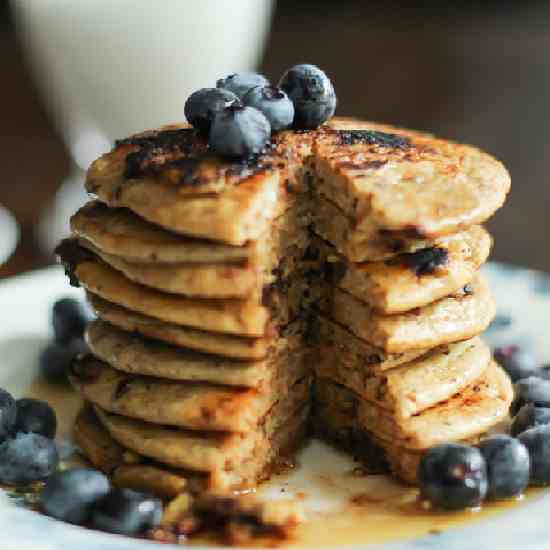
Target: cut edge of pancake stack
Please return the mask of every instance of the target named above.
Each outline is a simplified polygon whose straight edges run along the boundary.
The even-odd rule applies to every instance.
[[[506,418],[512,398],[511,381],[492,359],[489,348],[479,337],[495,316],[495,303],[480,268],[488,258],[493,239],[481,225],[503,201],[495,196],[509,184],[505,170],[479,150],[403,130],[387,137],[387,127],[339,120],[340,136],[321,137],[317,144],[314,188],[317,196],[316,229],[321,278],[326,287],[318,301],[320,357],[316,368],[314,424],[317,432],[345,447],[376,469],[384,462],[401,479],[415,484],[420,456],[433,445],[451,442],[474,442]],[[480,194],[487,196],[487,203],[481,207]],[[342,142],[348,145],[343,155]]]
[[[72,237],[57,248],[72,282],[83,287],[99,318],[88,327],[87,338],[92,355],[80,358],[73,365],[70,379],[86,403],[75,425],[76,440],[92,463],[111,474],[117,483],[172,496],[187,484],[227,489],[253,485],[270,474],[300,446],[311,423],[316,433],[345,446],[368,462],[384,456],[397,476],[414,483],[417,463],[424,450],[439,442],[474,441],[506,416],[511,400],[511,383],[491,358],[489,349],[478,337],[494,317],[495,305],[479,268],[488,257],[492,239],[481,225],[504,201],[510,178],[501,164],[476,149],[393,128],[347,119],[334,119],[318,131],[276,133],[270,151],[254,161],[223,161],[211,154],[195,130],[179,125],[125,139],[90,167],[86,187],[98,199],[87,204],[71,219]]]

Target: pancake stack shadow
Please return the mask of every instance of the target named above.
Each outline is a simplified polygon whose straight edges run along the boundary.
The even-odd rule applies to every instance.
[[[185,488],[241,489],[255,485],[289,462],[309,431],[344,446],[371,466],[387,462],[398,477],[415,482],[417,462],[426,448],[443,441],[474,441],[506,416],[511,400],[511,383],[492,360],[489,349],[478,337],[494,317],[495,305],[480,270],[490,251],[491,238],[481,225],[502,203],[510,185],[507,173],[497,161],[472,148],[439,141],[422,135],[352,120],[334,119],[325,129],[309,132],[280,132],[265,155],[242,161],[224,161],[212,155],[194,129],[175,126],[123,140],[90,167],[85,187],[96,197],[71,218],[72,236],[57,248],[72,283],[83,286],[98,317],[86,330],[91,354],[74,361],[70,380],[86,402],[74,428],[77,441],[89,461],[112,476],[116,483],[172,497]]]

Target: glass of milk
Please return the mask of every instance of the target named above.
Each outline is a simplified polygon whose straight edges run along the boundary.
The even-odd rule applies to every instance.
[[[49,248],[68,231],[67,219],[86,198],[82,186],[82,173],[96,157],[108,150],[115,139],[149,128],[184,119],[183,108],[187,96],[198,88],[215,86],[216,79],[237,71],[254,70],[262,54],[275,0],[11,0],[19,37],[41,92],[74,162],[74,170],[62,187],[40,230],[41,241]]]

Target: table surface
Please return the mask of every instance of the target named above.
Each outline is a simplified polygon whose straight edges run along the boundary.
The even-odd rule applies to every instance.
[[[477,144],[501,158],[510,169],[514,184],[508,203],[488,225],[496,240],[493,258],[550,271],[550,255],[546,239],[550,234],[550,216],[546,215],[550,204],[549,162],[550,125],[539,123],[547,118],[550,87],[550,59],[546,54],[550,45],[550,6],[539,2],[523,3],[524,9],[494,12],[490,10],[475,13],[419,15],[412,10],[397,13],[373,9],[370,3],[343,2],[337,11],[332,3],[297,3],[280,1],[261,69],[274,79],[288,66],[302,60],[311,60],[323,66],[336,82],[339,99],[339,113],[369,118],[429,130],[444,136]],[[0,277],[39,267],[52,262],[53,258],[40,250],[35,238],[36,224],[69,168],[69,161],[61,140],[57,137],[34,89],[11,28],[0,28],[0,64],[4,85],[0,87],[0,156],[3,172],[0,188],[0,202],[12,210],[21,225],[21,242],[14,256],[0,270]],[[317,40],[320,29],[324,40]]]

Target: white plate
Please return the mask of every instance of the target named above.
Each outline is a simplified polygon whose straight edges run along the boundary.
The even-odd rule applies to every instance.
[[[364,548],[373,539],[368,524],[393,522],[385,526],[401,536],[401,541],[384,543],[383,548],[414,550],[445,549],[502,550],[522,548],[531,550],[550,547],[550,495],[544,491],[497,514],[486,515],[482,513],[477,521],[463,524],[458,528],[438,528],[438,532],[404,540],[402,535],[408,531],[408,515],[390,514],[366,515],[362,535],[359,528],[359,536],[340,540],[329,537],[337,523],[319,522],[318,517],[332,517],[349,505],[350,496],[360,494],[374,497],[382,485],[401,491],[400,498],[405,501],[415,491],[397,488],[379,477],[354,477],[349,474],[357,465],[348,457],[335,451],[315,440],[300,456],[299,465],[291,474],[277,479],[262,488],[261,494],[268,498],[278,498],[303,492],[304,506],[313,523],[317,521],[320,543],[341,547],[353,540],[352,548]],[[23,394],[35,378],[38,352],[51,335],[49,312],[54,299],[67,295],[82,296],[80,291],[69,287],[59,267],[17,277],[0,284],[0,385],[19,395]],[[544,361],[550,362],[550,277],[536,272],[495,264],[486,267],[499,307],[499,319],[487,333],[487,338],[493,343],[516,343],[536,347]],[[154,543],[94,532],[52,520],[39,514],[17,506],[0,491],[0,550],[25,549],[134,550],[154,547]],[[454,516],[449,514],[433,522],[435,527],[448,523]],[[508,325],[508,315],[513,322]],[[162,544],[163,549],[172,548]]]

